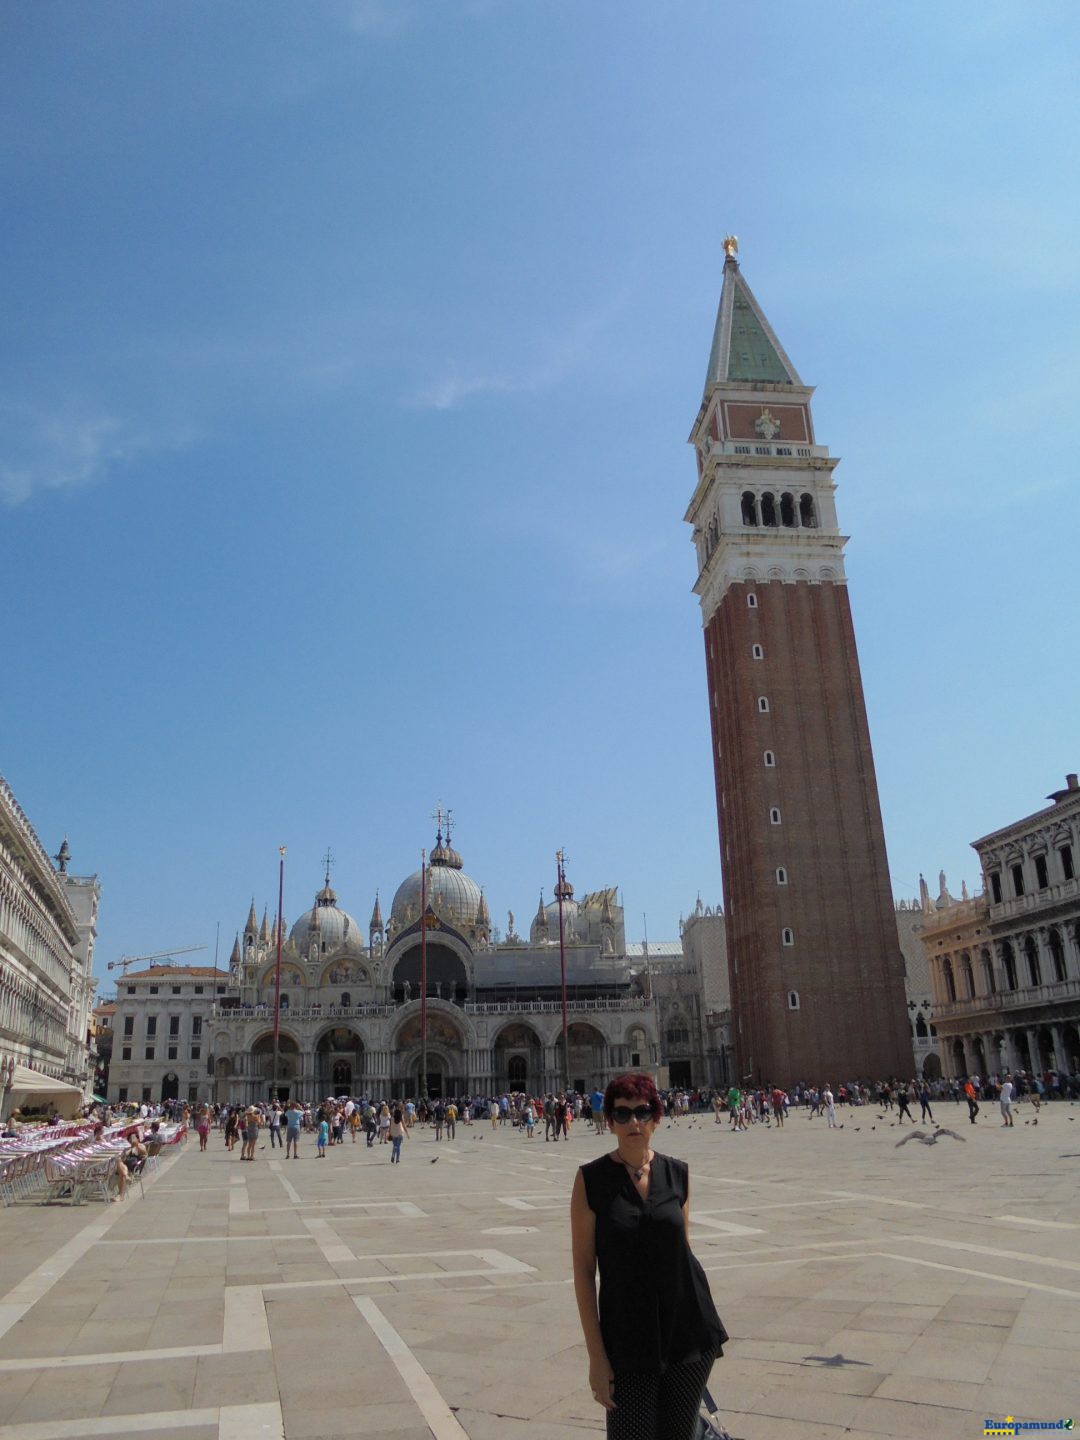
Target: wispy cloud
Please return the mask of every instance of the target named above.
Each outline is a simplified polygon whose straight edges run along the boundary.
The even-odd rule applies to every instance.
[[[0,499],[10,506],[21,504],[40,491],[76,488],[99,482],[112,471],[150,449],[173,448],[182,438],[177,435],[155,437],[108,412],[70,404],[48,411],[17,401],[0,401]]]
[[[391,38],[403,32],[411,24],[413,8],[409,0],[351,0],[346,12],[346,25],[354,34],[367,38]]]
[[[423,387],[404,402],[409,405],[424,409],[450,410],[478,395],[534,393],[552,388],[595,366],[598,348],[603,344],[612,325],[627,310],[631,292],[627,285],[602,303],[574,318],[560,331],[521,345],[523,356],[518,363],[470,366],[456,361],[449,362],[440,376]]]

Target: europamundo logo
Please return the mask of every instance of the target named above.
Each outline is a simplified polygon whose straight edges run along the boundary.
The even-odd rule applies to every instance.
[[[1011,1416],[1007,1416],[1001,1421],[986,1419],[984,1426],[983,1436],[1014,1436],[1021,1433],[1045,1431],[1073,1431],[1075,1421],[1071,1418],[1052,1421],[1020,1421]]]

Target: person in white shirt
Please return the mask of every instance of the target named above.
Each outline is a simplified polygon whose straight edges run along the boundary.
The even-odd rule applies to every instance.
[[[1001,1111],[1003,1118],[1003,1126],[1012,1127],[1014,1123],[1012,1114],[1013,1086],[1010,1075],[1006,1077],[1001,1086],[999,1098]]]
[[[828,1128],[837,1128],[834,1094],[828,1084],[823,1091],[821,1097],[822,1105],[825,1110]]]

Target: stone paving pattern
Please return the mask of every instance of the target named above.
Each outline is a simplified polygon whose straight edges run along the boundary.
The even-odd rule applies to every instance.
[[[251,1165],[227,1154],[217,1133],[204,1156],[193,1142],[123,1205],[17,1206],[0,1212],[0,1440],[127,1435],[139,1440],[307,1440],[429,1440],[572,1440],[604,1430],[590,1395],[570,1276],[568,1195],[576,1167],[611,1145],[580,1124],[558,1145],[481,1121],[437,1146],[430,1130],[414,1130],[400,1166],[389,1165],[390,1146],[343,1145],[317,1161],[308,1135],[295,1162],[266,1147]],[[837,1132],[796,1112],[781,1133],[760,1127],[738,1136],[706,1116],[660,1128],[655,1147],[690,1161],[694,1243],[733,1341],[711,1385],[730,1433],[741,1440],[980,1436],[985,1417],[1080,1418],[1080,1201],[1080,1105],[1045,1106],[1037,1128],[1025,1106],[1013,1131],[1002,1131],[990,1106],[972,1128],[963,1109],[946,1102],[937,1117],[965,1138],[895,1148],[903,1130],[874,1110],[847,1111]]]

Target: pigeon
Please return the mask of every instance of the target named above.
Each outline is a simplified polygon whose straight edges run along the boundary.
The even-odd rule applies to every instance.
[[[430,1162],[432,1164],[438,1163],[439,1156],[435,1156]]]
[[[965,1137],[947,1128],[939,1127],[935,1132],[928,1134],[920,1130],[911,1131],[902,1139],[898,1141],[895,1148],[898,1148],[912,1140],[916,1140],[926,1145],[935,1145],[943,1136],[947,1136],[966,1144]]]

